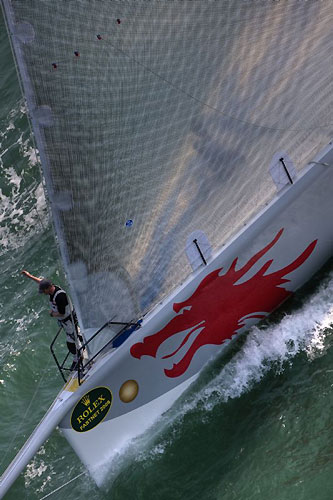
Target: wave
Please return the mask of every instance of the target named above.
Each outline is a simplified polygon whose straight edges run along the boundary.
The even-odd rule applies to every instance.
[[[0,195],[0,255],[23,246],[31,236],[42,230],[48,225],[49,219],[39,167],[39,158],[38,153],[33,143],[27,117],[24,101],[20,100],[0,123],[0,166],[1,172]]]

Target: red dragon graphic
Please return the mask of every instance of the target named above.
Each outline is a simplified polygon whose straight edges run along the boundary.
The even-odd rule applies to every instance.
[[[192,334],[197,335],[183,358],[170,369],[164,369],[165,374],[169,377],[177,377],[182,375],[188,368],[194,355],[200,347],[208,344],[219,345],[225,340],[230,338],[238,330],[245,325],[245,320],[251,318],[263,318],[293,293],[279,286],[290,281],[284,277],[295,270],[307,260],[316,246],[317,240],[313,241],[294,261],[282,269],[265,275],[274,260],[268,260],[253,277],[244,282],[237,284],[240,279],[274,246],[281,236],[283,229],[281,229],[270,243],[257,253],[240,269],[236,270],[238,257],[234,260],[226,273],[219,275],[223,268],[216,269],[205,277],[191,296],[182,303],[174,303],[173,308],[176,313],[183,311],[168,322],[166,326],[156,333],[144,338],[143,342],[136,343],[131,347],[130,351],[133,356],[139,359],[144,355],[155,357],[160,346],[170,337],[178,333],[190,329],[179,347],[174,352],[162,357],[165,359],[174,356],[186,343]]]

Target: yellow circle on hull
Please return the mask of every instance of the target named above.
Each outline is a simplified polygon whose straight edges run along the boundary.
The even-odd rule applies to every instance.
[[[119,396],[121,400],[122,401],[126,403],[133,401],[136,397],[138,393],[139,389],[138,383],[134,380],[127,380],[127,381],[123,383],[119,391]]]

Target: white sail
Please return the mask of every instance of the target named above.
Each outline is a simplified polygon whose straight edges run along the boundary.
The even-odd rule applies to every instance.
[[[108,320],[130,321],[145,313],[191,273],[191,264],[185,252],[187,238],[194,231],[203,231],[215,251],[274,196],[276,189],[268,170],[275,151],[285,150],[292,158],[298,171],[328,142],[333,129],[327,103],[332,93],[331,38],[332,10],[329,2],[269,1],[144,1],[132,2],[3,0],[13,37],[29,108],[40,150],[50,203],[63,259],[81,325],[86,329],[99,327]]]

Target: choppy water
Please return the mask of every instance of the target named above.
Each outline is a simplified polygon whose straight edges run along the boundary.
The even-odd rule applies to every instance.
[[[333,500],[332,386],[333,380],[333,262],[329,262],[313,281],[268,321],[253,329],[230,348],[228,353],[207,367],[195,384],[151,430],[139,439],[113,465],[108,480],[101,491],[97,488],[63,437],[55,431],[17,481],[5,498],[41,499],[83,472],[80,477],[48,498],[73,500],[79,498],[123,500],[127,499],[164,500],[174,499],[233,500]],[[32,143],[27,119],[4,26],[0,18],[0,277],[0,473],[4,470],[44,413],[61,387],[61,380],[51,359],[49,345],[55,333],[54,324],[34,284],[21,276],[20,271],[25,268],[38,275],[46,275],[60,283],[65,283],[46,209],[36,153]]]

